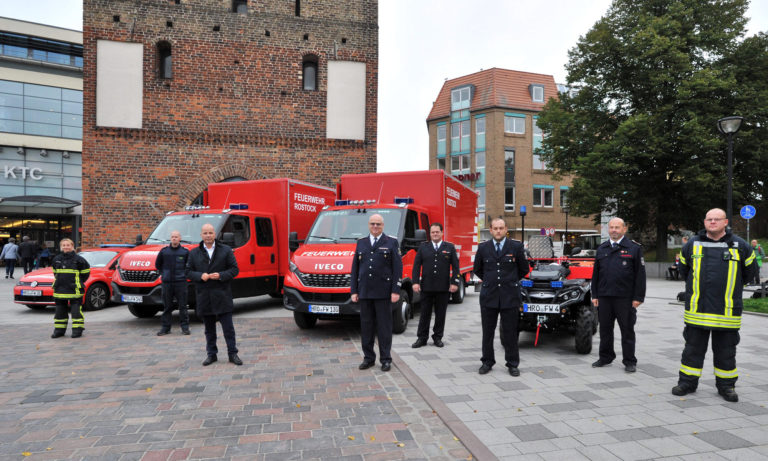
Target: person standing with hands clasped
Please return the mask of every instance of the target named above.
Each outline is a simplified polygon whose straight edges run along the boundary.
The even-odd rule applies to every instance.
[[[61,253],[52,260],[52,268],[54,276],[53,295],[56,305],[54,317],[54,330],[51,338],[57,338],[65,335],[70,313],[72,318],[72,338],[81,338],[84,328],[84,319],[82,311],[82,302],[85,290],[85,283],[90,275],[90,267],[87,261],[76,253],[74,249],[74,242],[67,238],[60,240]]]
[[[591,285],[592,304],[598,308],[600,334],[599,359],[592,364],[593,367],[602,367],[611,363],[617,357],[614,348],[614,324],[617,320],[621,333],[622,354],[626,372],[631,373],[636,372],[635,341],[634,326],[636,322],[638,308],[644,301],[646,286],[646,276],[642,248],[636,243],[624,237],[627,226],[621,218],[612,218],[608,224],[609,240],[603,243],[597,248]]]
[[[186,268],[189,254],[189,250],[181,245],[181,234],[177,229],[170,233],[170,244],[159,251],[155,264],[156,268],[161,275],[164,307],[161,319],[162,325],[157,335],[161,336],[170,334],[174,297],[178,304],[181,330],[184,335],[190,335],[187,305],[187,285]]]
[[[680,270],[686,284],[685,299],[684,327],[683,334],[685,345],[682,355],[678,383],[672,390],[672,395],[681,396],[695,392],[701,375],[709,338],[711,333],[715,380],[718,393],[728,402],[738,402],[738,396],[734,388],[739,375],[736,365],[736,347],[741,339],[739,333],[742,315],[742,287],[749,280],[753,279],[758,270],[754,251],[744,240],[732,234],[724,210],[716,208],[708,211],[704,221],[705,229],[692,238],[682,249],[680,260]]]
[[[383,233],[384,220],[380,214],[372,214],[368,222],[370,235],[357,241],[351,272],[351,301],[360,305],[361,339],[364,359],[358,368],[362,371],[375,365],[376,356],[374,349],[374,336],[378,337],[381,371],[388,372],[391,368],[391,350],[393,321],[392,304],[399,301],[402,270],[402,263],[397,240],[388,236]]]
[[[505,221],[501,218],[495,218],[491,224],[491,233],[493,238],[480,244],[476,253],[473,271],[482,282],[480,294],[480,303],[482,330],[482,366],[478,369],[479,374],[488,374],[495,363],[494,344],[495,329],[500,316],[501,322],[506,365],[511,376],[519,376],[519,360],[518,335],[519,309],[522,304],[522,299],[519,282],[529,272],[529,267],[522,243],[506,238],[507,228]]]
[[[443,233],[443,226],[439,223],[433,223],[430,227],[430,241],[421,244],[415,256],[412,273],[413,291],[417,293],[421,291],[420,316],[417,333],[417,341],[412,344],[412,348],[419,348],[427,344],[427,340],[433,307],[434,305],[435,319],[432,338],[435,346],[444,347],[443,338],[448,301],[451,293],[458,291],[460,272],[458,256],[454,244],[442,241]]]
[[[201,241],[198,247],[192,249],[188,259],[186,271],[187,278],[195,283],[197,311],[203,318],[206,341],[207,358],[201,364],[207,366],[217,361],[217,346],[216,321],[220,322],[225,339],[230,362],[238,366],[244,364],[238,355],[235,332],[232,318],[233,306],[233,297],[231,292],[230,281],[236,277],[239,271],[233,251],[230,247],[216,240],[216,233],[212,224],[203,224],[201,231]]]

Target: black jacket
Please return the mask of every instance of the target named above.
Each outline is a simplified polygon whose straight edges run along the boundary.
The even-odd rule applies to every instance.
[[[197,312],[201,315],[215,315],[232,312],[233,308],[233,299],[230,285],[230,281],[236,277],[239,272],[236,259],[230,247],[218,241],[215,242],[213,257],[209,259],[208,253],[204,247],[202,240],[199,245],[190,252],[187,264],[186,274],[188,279],[195,283]],[[220,273],[220,280],[213,280],[203,281],[201,277],[203,273],[216,273]]]
[[[71,299],[82,298],[85,293],[85,283],[90,274],[90,267],[87,261],[73,251],[69,252],[61,253],[54,258],[51,265],[54,276],[53,290],[55,299]]]
[[[19,256],[22,258],[35,258],[38,248],[37,244],[31,240],[27,240],[19,244]]]
[[[162,283],[184,282],[187,280],[186,273],[186,268],[189,255],[189,250],[181,245],[175,248],[169,245],[160,250],[156,259],[155,265],[162,278]]]
[[[402,263],[397,240],[382,233],[374,247],[371,246],[370,235],[358,240],[351,270],[351,294],[358,294],[361,299],[389,299],[391,294],[400,292],[402,272]]]
[[[480,295],[480,306],[484,307],[504,309],[518,308],[522,303],[519,280],[525,277],[530,269],[524,251],[522,242],[506,238],[501,252],[501,256],[497,256],[494,239],[489,240],[480,244],[476,253],[473,270],[476,276],[482,280],[482,285]]]
[[[412,280],[414,284],[420,284],[421,291],[432,292],[448,292],[451,284],[455,285],[459,284],[460,271],[458,257],[454,244],[443,241],[437,251],[434,248],[434,244],[431,240],[422,243],[418,249],[414,260],[412,272]]]
[[[624,236],[615,249],[611,247],[611,240],[604,242],[597,247],[591,285],[591,298],[596,299],[603,297],[612,297],[629,298],[643,303],[646,291],[646,275],[642,249],[639,245]]]

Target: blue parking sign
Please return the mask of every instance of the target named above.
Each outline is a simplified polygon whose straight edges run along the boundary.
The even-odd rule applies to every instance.
[[[753,206],[749,205],[746,205],[741,208],[740,213],[741,217],[747,220],[754,218],[755,214],[756,214],[756,210]]]

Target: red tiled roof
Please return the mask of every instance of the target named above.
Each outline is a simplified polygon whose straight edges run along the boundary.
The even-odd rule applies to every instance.
[[[552,75],[541,74],[496,68],[493,68],[446,81],[440,91],[428,116],[427,121],[450,116],[451,102],[451,89],[472,83],[476,87],[470,106],[471,111],[492,107],[537,111],[541,110],[549,98],[557,96],[557,88]],[[544,86],[544,103],[533,102],[529,92],[529,84],[540,84]]]

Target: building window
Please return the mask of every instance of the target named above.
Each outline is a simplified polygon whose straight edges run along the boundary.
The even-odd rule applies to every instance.
[[[318,61],[317,56],[309,55],[304,58],[302,68],[303,88],[304,90],[315,91],[317,88],[317,79]]]
[[[543,137],[542,130],[538,126],[536,117],[534,117],[533,122],[533,170],[546,170],[548,167],[546,163],[542,161],[540,155],[537,150],[541,148]]]
[[[458,155],[451,156],[451,175],[470,174],[470,154],[462,154]]]
[[[446,146],[447,124],[442,124],[437,126],[437,155],[446,155]]]
[[[157,44],[158,58],[158,73],[160,78],[167,79],[172,78],[172,51],[171,44],[166,41],[162,41]]]
[[[476,127],[475,144],[475,151],[484,151],[485,149],[486,118],[485,117],[475,118]]]
[[[232,11],[236,13],[247,13],[247,0],[233,0],[232,3]]]
[[[465,87],[453,89],[451,92],[451,111],[459,111],[463,109],[469,109],[470,105],[471,95],[471,86],[465,86]]]
[[[444,158],[438,158],[437,161],[437,168],[440,170],[445,171],[446,165],[446,159]]]
[[[470,149],[470,120],[464,120],[464,121],[453,123],[451,125],[451,152],[468,152]]]
[[[63,88],[0,80],[0,132],[67,138],[72,139],[82,139],[83,92],[79,90],[72,90]]]
[[[512,149],[505,149],[504,174],[505,211],[514,211],[515,207],[515,151]]]
[[[478,212],[483,212],[485,211],[485,207],[486,189],[485,187],[479,187],[474,190],[478,193]]]
[[[5,32],[0,32],[0,54],[20,58],[54,63],[79,67],[83,68],[83,46],[81,45],[29,36]]]
[[[544,102],[544,86],[542,85],[533,84],[529,86],[530,94],[533,102]]]
[[[533,207],[553,207],[553,195],[554,187],[545,185],[533,185]]]
[[[525,116],[511,115],[506,115],[504,119],[504,129],[505,133],[521,134],[525,134]]]
[[[479,152],[475,154],[475,171],[478,175],[475,184],[477,186],[485,186],[485,168],[486,156],[485,152]]]
[[[568,194],[569,188],[566,186],[560,186],[560,206],[563,207],[567,206],[568,202]]]

